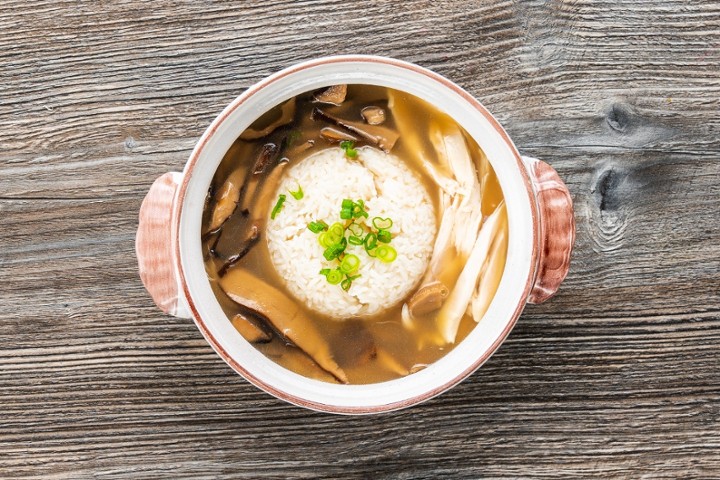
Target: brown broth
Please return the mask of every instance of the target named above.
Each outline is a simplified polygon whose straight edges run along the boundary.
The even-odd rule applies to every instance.
[[[328,124],[311,119],[312,108],[319,107],[330,114],[343,119],[362,122],[361,109],[367,106],[380,106],[386,111],[386,119],[382,127],[397,129],[396,121],[388,105],[390,96],[412,115],[415,138],[400,138],[390,152],[407,162],[418,174],[432,194],[438,226],[440,222],[440,189],[415,159],[422,155],[436,166],[440,163],[427,133],[433,123],[455,124],[450,117],[410,94],[370,85],[349,85],[346,100],[339,106],[313,103],[313,91],[296,96],[296,111],[291,123],[280,127],[265,137],[253,140],[238,139],[227,152],[217,170],[208,193],[203,221],[203,250],[208,277],[220,304],[229,319],[239,312],[247,313],[247,309],[231,300],[218,284],[219,272],[227,259],[214,257],[211,251],[218,235],[208,231],[216,193],[231,173],[240,170],[243,178],[249,174],[259,149],[270,141],[282,147],[281,157],[287,157],[291,163],[297,162],[309,155],[337,144],[320,137],[320,128]],[[386,381],[412,373],[438,360],[468,335],[477,323],[466,313],[461,322],[454,345],[438,341],[439,336],[432,314],[415,319],[414,329],[408,329],[401,323],[401,304],[374,316],[339,321],[301,307],[330,345],[336,361],[347,375],[349,383],[362,384]],[[269,343],[253,344],[259,351],[277,363],[304,376],[330,382],[338,382],[300,349],[290,344],[276,332]],[[261,226],[261,239],[233,268],[243,268],[291,297],[273,266]],[[495,174],[475,141],[461,129],[478,171],[487,171],[481,211],[488,216],[502,200],[503,196]],[[280,105],[257,120],[250,128],[261,130],[281,116]],[[464,258],[449,258],[454,268],[447,269],[450,277],[458,275],[464,264]],[[314,141],[313,145],[301,152],[300,147],[310,140]],[[456,278],[450,278],[445,281],[451,289]],[[368,143],[359,140],[358,147]]]

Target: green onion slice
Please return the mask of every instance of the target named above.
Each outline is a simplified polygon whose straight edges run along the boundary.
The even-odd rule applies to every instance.
[[[377,246],[377,236],[376,234],[371,232],[372,233],[368,233],[364,240],[364,246],[366,250],[368,252],[373,249]]]
[[[388,218],[374,217],[372,220],[372,224],[376,229],[381,230],[388,230],[393,226],[393,222],[392,219]]]
[[[353,254],[346,254],[342,260],[339,268],[343,273],[348,274],[355,272],[360,266],[360,258]]]
[[[359,237],[363,235],[364,231],[361,225],[360,225],[356,223],[351,223],[347,228],[351,233],[352,235],[357,236]]]
[[[350,235],[348,238],[348,243],[349,243],[353,245],[361,245],[363,244],[363,240],[361,237],[353,235]]]
[[[388,245],[381,245],[376,248],[375,254],[377,258],[386,263],[390,263],[396,259],[397,255],[396,250],[392,247]]]
[[[310,222],[308,225],[308,229],[312,232],[317,234],[328,229],[328,225],[324,221],[320,220],[316,222]]]
[[[377,238],[379,242],[386,243],[390,243],[392,238],[390,232],[387,230],[379,230],[377,234]]]
[[[271,219],[273,219],[274,220],[277,215],[281,210],[286,199],[286,195],[282,194],[280,194],[276,203],[271,212]]]
[[[343,237],[339,242],[326,248],[323,254],[324,258],[329,261],[339,257],[344,251],[347,245],[347,240]]]
[[[289,191],[290,194],[297,200],[299,200],[303,198],[304,197],[304,193],[301,186],[299,184],[298,187],[297,191]]]
[[[354,142],[350,141],[344,141],[340,143],[340,148],[342,148],[345,152],[346,156],[353,158],[357,156],[357,150],[354,149]]]
[[[341,287],[344,291],[348,291],[352,284],[352,281],[346,278],[346,279],[341,282]]]
[[[343,277],[343,275],[338,269],[334,269],[334,270],[329,271],[326,276],[328,283],[335,285],[341,282]]]

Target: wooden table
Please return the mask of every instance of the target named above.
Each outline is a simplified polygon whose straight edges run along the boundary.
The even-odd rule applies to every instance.
[[[0,478],[152,478],[321,477],[402,478],[497,477],[701,478],[720,477],[720,4],[714,0],[637,0],[318,2],[90,2],[4,0],[0,11]],[[528,307],[507,342],[485,366],[451,392],[406,411],[371,417],[338,417],[299,409],[272,398],[236,375],[210,348],[192,322],[161,315],[137,278],[134,241],[139,205],[151,182],[163,172],[181,169],[199,135],[224,106],[255,81],[298,61],[335,53],[371,53],[395,57],[427,66],[462,85],[497,115],[523,153],[548,160],[568,183],[576,204],[577,240],[571,271],[558,296],[544,305]]]

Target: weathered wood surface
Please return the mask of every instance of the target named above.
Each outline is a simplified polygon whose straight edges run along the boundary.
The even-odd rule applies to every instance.
[[[713,0],[633,0],[329,2],[86,2],[5,0],[0,8],[0,477],[48,478],[491,477],[707,478],[720,476],[720,6]],[[165,171],[180,169],[204,128],[231,99],[260,78],[297,61],[332,53],[375,53],[409,60],[438,71],[468,89],[496,114],[524,153],[548,160],[567,182],[575,200],[578,237],[571,272],[558,296],[546,304],[527,308],[512,335],[490,362],[457,388],[421,406],[381,417],[347,418],[309,412],[277,401],[236,376],[212,351],[191,322],[162,316],[147,296],[137,276],[133,245],[139,205],[152,180]]]

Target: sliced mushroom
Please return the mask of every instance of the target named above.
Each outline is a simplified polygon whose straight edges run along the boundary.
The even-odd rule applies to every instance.
[[[305,377],[336,384],[340,383],[334,376],[322,368],[303,351],[295,346],[287,346],[281,342],[273,342],[261,345],[260,348],[264,354],[286,368]]]
[[[267,176],[256,190],[252,208],[250,208],[249,216],[256,222],[260,224],[264,224],[268,216],[268,212],[276,199],[272,198],[275,194],[280,182],[280,180],[285,168],[289,163],[288,159],[283,159],[277,165]]]
[[[375,106],[366,106],[361,111],[361,115],[366,122],[371,125],[379,125],[385,122],[386,116],[385,110],[379,107]]]
[[[332,142],[353,141],[358,141],[357,137],[350,134],[331,127],[325,127],[320,130],[320,135],[327,140]]]
[[[235,210],[239,199],[242,180],[242,170],[238,169],[231,173],[221,187],[217,191],[213,197],[215,204],[212,213],[212,217],[206,233],[213,232],[220,228],[229,217]]]
[[[247,176],[240,193],[239,205],[241,210],[247,210],[255,195],[255,192],[262,179],[262,176],[266,171],[275,161],[279,154],[279,147],[273,143],[267,143],[261,147],[254,164]]]
[[[359,136],[368,142],[379,147],[388,153],[399,138],[399,134],[393,130],[384,127],[372,125],[367,125],[355,122],[340,119],[318,108],[314,108],[311,114],[311,118],[315,120],[319,118],[344,129]]]
[[[449,290],[441,281],[436,281],[423,286],[415,292],[408,302],[409,312],[412,317],[430,313],[441,308],[445,300],[449,294]]]
[[[265,319],[279,332],[310,356],[316,363],[343,383],[348,383],[347,376],[334,359],[329,344],[307,315],[300,308],[298,304],[281,291],[242,268],[235,268],[218,282],[230,299]]]
[[[322,91],[315,94],[314,99],[316,102],[336,105],[340,105],[345,100],[347,93],[347,85],[343,84],[331,86]]]
[[[393,372],[400,376],[406,376],[411,372],[404,366],[395,358],[389,353],[383,349],[378,348],[376,353],[377,361],[380,365]]]
[[[242,246],[238,240],[244,236],[247,238],[253,223],[259,224],[255,217],[250,218],[249,208],[259,188],[263,183],[268,169],[278,165],[277,160],[279,149],[274,143],[268,143],[261,147],[251,169],[247,173],[239,194],[238,207],[224,224],[212,249],[215,255],[225,259],[235,256],[238,251],[238,245]]]
[[[242,314],[236,314],[231,321],[232,324],[241,335],[250,343],[267,343],[272,339],[272,335],[257,325],[246,316]]]
[[[340,335],[346,339],[345,348],[339,349],[336,353],[336,359],[338,363],[347,367],[352,366],[354,367],[364,365],[376,357],[376,347],[374,339],[372,335],[363,322],[355,320],[346,320]]]
[[[227,273],[228,269],[235,265],[247,255],[252,248],[258,241],[260,237],[259,229],[258,225],[252,225],[249,230],[246,238],[241,242],[239,252],[229,257],[218,271],[218,275],[221,277]]]
[[[296,97],[293,97],[280,107],[280,117],[272,123],[261,129],[257,130],[258,129],[249,128],[245,129],[240,136],[240,139],[245,140],[253,140],[265,137],[281,126],[291,123],[295,115],[296,105]]]

